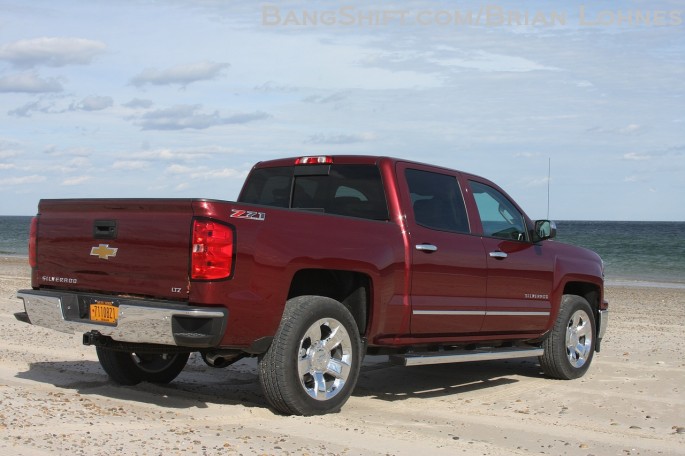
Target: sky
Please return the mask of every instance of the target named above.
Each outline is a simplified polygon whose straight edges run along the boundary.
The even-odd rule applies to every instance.
[[[392,156],[462,170],[489,178],[505,189],[533,219],[685,221],[685,1],[572,0],[556,1],[495,0],[471,1],[332,1],[269,2],[214,0],[118,1],[0,0],[0,215],[33,215],[41,198],[208,198],[235,200],[250,168],[258,161],[290,156],[355,154]]]

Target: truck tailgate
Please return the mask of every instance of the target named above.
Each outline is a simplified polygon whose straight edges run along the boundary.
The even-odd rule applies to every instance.
[[[42,200],[39,205],[36,251],[36,267],[33,272],[33,286],[147,296],[174,299],[186,299],[189,292],[190,235],[193,212],[191,199],[129,200],[86,199],[82,200]]]

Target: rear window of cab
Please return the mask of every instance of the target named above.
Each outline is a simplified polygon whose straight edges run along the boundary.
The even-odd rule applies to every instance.
[[[375,220],[388,220],[388,209],[381,174],[376,165],[316,164],[314,165],[274,167],[254,169],[249,176],[239,198],[238,202],[312,211]]]

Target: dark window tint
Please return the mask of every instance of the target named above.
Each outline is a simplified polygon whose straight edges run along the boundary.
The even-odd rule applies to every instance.
[[[346,165],[314,166],[305,165],[298,167],[266,168],[253,170],[238,201],[246,203],[295,208],[305,210],[377,220],[388,220],[388,210],[384,190],[379,169],[374,165]]]
[[[295,177],[295,184],[293,194],[292,207],[340,215],[379,220],[388,220],[388,212],[385,196],[379,169],[373,165],[332,165],[327,175],[299,175]]]
[[[502,193],[491,187],[474,181],[469,182],[479,213],[483,229],[484,236],[513,240],[523,241],[527,240],[524,217],[516,208]]]
[[[415,220],[417,224],[433,229],[463,233],[469,233],[469,226],[463,199],[457,180],[454,176],[412,169],[407,169],[405,173],[411,197]]]
[[[238,201],[251,204],[258,204],[281,207],[289,207],[290,192],[293,174],[293,167],[276,167],[274,168],[268,168],[256,169],[251,172],[248,180],[243,191]]]

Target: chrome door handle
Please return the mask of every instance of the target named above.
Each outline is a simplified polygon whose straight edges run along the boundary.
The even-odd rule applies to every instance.
[[[428,252],[434,252],[438,250],[437,246],[430,244],[419,244],[414,247],[418,250]]]
[[[500,260],[504,259],[508,257],[507,253],[500,251],[493,251],[495,252],[490,252],[489,255],[491,257]]]

